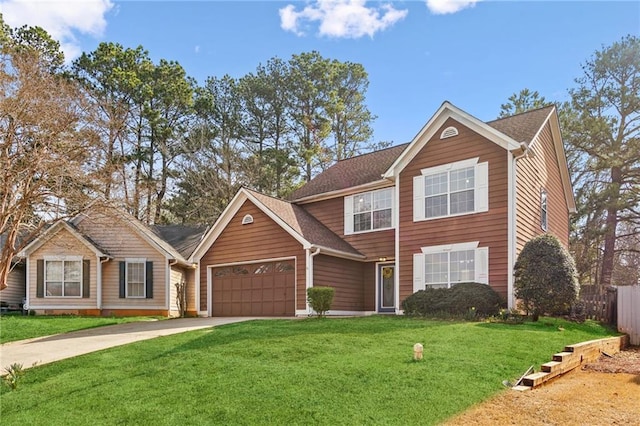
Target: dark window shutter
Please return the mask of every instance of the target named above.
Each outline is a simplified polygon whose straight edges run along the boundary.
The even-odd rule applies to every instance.
[[[39,259],[38,261],[37,259],[37,271],[36,284],[37,282],[36,297],[39,298],[43,298],[44,296],[44,261],[43,259]]]
[[[122,261],[120,262],[119,263],[119,298],[124,298],[126,297],[125,292],[125,280],[126,266],[126,262]]]
[[[83,262],[83,272],[82,270],[83,278],[83,284],[82,297],[85,298],[89,298],[90,296],[90,260],[88,259],[84,259]]]
[[[146,264],[146,298],[149,299],[153,298],[153,262],[149,261]]]

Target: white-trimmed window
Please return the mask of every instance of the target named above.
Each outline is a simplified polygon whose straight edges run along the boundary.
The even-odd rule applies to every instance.
[[[414,292],[428,288],[449,288],[457,283],[466,282],[475,282],[488,284],[488,247],[478,247],[478,242],[471,242],[457,244],[423,247],[420,253],[414,254],[414,283],[413,288]]]
[[[146,296],[145,292],[146,284],[146,259],[128,259],[126,262],[126,298],[145,298]]]
[[[394,192],[393,188],[382,189],[344,197],[344,210],[345,214],[344,221],[345,235],[393,228],[393,216]]]
[[[44,264],[44,291],[45,297],[82,297],[82,286],[83,280],[82,273],[83,267],[81,258],[66,258],[64,259],[45,259]]]
[[[548,196],[546,189],[541,189],[540,196],[540,207],[541,211],[540,212],[541,226],[542,230],[547,231],[548,227],[548,206],[547,208]]]
[[[488,162],[478,163],[479,158],[471,159],[439,166],[423,169],[420,176],[414,176],[414,221],[426,220],[488,211]]]

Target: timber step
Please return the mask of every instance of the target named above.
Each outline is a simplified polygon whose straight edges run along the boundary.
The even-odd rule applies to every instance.
[[[533,387],[522,385],[518,385],[511,388],[512,390],[521,391],[525,391],[533,389],[531,388]]]
[[[620,336],[618,337],[608,338],[579,343],[574,345],[566,346],[563,351],[553,355],[552,361],[542,364],[540,372],[535,372],[524,376],[518,384],[520,386],[514,386],[512,389],[521,391],[531,389],[539,386],[586,363],[596,361],[602,353],[613,354],[618,352],[627,345],[627,336]]]
[[[526,386],[532,387],[536,387],[551,379],[553,374],[545,372],[539,372],[533,373],[528,375],[523,378],[522,383]]]
[[[560,369],[562,365],[562,362],[558,361],[551,361],[541,365],[541,371],[549,373],[553,373]]]

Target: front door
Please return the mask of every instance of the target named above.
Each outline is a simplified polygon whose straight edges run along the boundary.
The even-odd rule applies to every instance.
[[[378,267],[378,312],[395,312],[395,264],[380,264]]]

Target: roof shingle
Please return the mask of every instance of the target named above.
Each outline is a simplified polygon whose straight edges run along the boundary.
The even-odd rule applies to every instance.
[[[303,186],[291,194],[289,200],[297,200],[305,197],[319,194],[353,187],[381,180],[381,176],[385,172],[408,145],[408,143],[399,145],[350,158],[338,162]]]
[[[150,228],[155,234],[170,245],[182,255],[184,259],[188,259],[195,249],[201,240],[207,228],[203,226],[169,225],[155,225]]]
[[[300,206],[250,190],[245,188],[245,190],[253,196],[268,209],[285,222],[297,233],[310,243],[349,254],[358,255],[362,256],[362,254],[320,222],[314,217]]]

